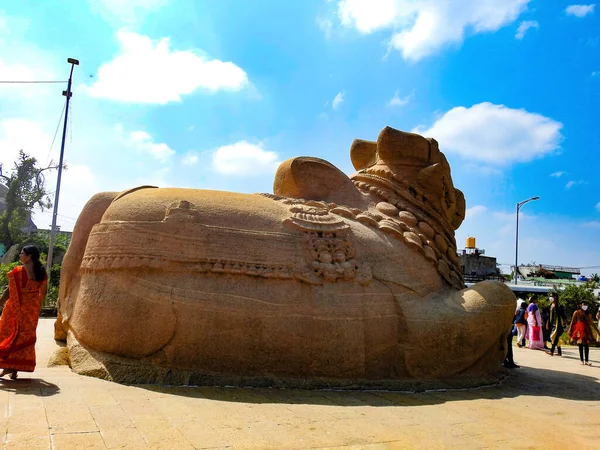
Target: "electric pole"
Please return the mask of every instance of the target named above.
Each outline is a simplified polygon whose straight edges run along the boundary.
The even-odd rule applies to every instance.
[[[67,61],[71,66],[70,73],[68,81],[67,90],[62,92],[62,95],[66,97],[66,101],[64,122],[61,147],[58,170],[57,184],[55,194],[53,213],[49,242],[49,248],[47,258],[47,271],[49,276],[52,266],[54,241],[56,232],[56,226],[58,206],[62,173],[67,126],[67,122],[69,109],[69,104],[72,94],[71,90],[73,70],[75,65],[79,65],[78,59],[68,58]]]

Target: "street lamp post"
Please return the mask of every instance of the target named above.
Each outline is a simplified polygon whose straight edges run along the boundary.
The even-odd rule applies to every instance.
[[[519,219],[519,212],[521,207],[528,202],[537,200],[541,197],[536,196],[523,201],[516,204],[516,234],[515,253],[515,257],[514,280],[514,284],[518,284],[518,241]]]
[[[57,185],[55,193],[54,206],[49,241],[49,246],[47,258],[47,271],[49,276],[52,267],[54,242],[56,231],[56,225],[61,179],[63,165],[64,151],[67,127],[67,123],[69,108],[69,104],[72,94],[71,90],[73,70],[75,65],[79,65],[78,59],[68,58],[67,62],[71,64],[70,73],[67,86],[67,90],[61,93],[66,97],[65,113],[61,147],[58,170]]]

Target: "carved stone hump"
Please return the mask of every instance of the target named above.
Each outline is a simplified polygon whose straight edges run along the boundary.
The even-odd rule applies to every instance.
[[[351,145],[350,154],[351,160],[353,165],[356,170],[360,170],[374,165],[377,161],[377,142],[359,139],[355,139]]]
[[[279,167],[276,173],[273,186],[274,195],[286,197],[310,199],[338,203],[350,206],[359,205],[364,200],[347,175],[330,163],[322,159],[310,157],[298,157],[284,161]]]
[[[115,197],[115,201],[130,194],[143,189],[158,189],[158,186],[148,185],[141,185],[143,186],[139,186],[121,192]]]

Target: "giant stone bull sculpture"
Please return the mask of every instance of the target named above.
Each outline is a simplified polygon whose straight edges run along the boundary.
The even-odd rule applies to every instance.
[[[483,282],[465,290],[453,235],[465,216],[464,194],[453,186],[449,166],[436,141],[385,127],[376,142],[354,140],[350,156],[357,172],[349,177],[324,160],[302,157],[282,162],[275,176],[274,194],[243,194],[204,190],[139,187],[126,192],[97,194],[88,202],[78,220],[64,263],[60,289],[60,313],[55,327],[57,339],[66,340],[70,363],[74,371],[122,382],[318,387],[323,386],[411,387],[473,384],[497,372],[504,357],[506,334],[513,314],[514,294],[500,282]]]

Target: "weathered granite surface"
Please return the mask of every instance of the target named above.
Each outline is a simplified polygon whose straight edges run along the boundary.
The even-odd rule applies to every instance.
[[[275,176],[274,194],[243,194],[203,190],[141,187],[120,193],[99,193],[89,201],[79,218],[63,266],[60,290],[60,315],[55,327],[57,339],[66,339],[71,367],[77,372],[123,382],[155,382],[173,384],[228,384],[270,386],[409,387],[413,384],[432,386],[472,384],[496,374],[504,357],[505,337],[514,312],[514,294],[500,282],[484,282],[465,290],[457,257],[454,233],[465,216],[464,194],[453,186],[449,165],[435,140],[385,127],[375,142],[354,140],[350,155],[357,172],[349,178],[328,162],[315,158],[294,158],[282,163]]]

